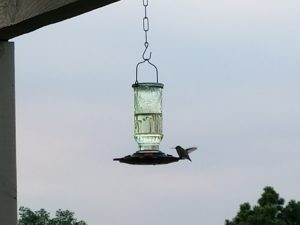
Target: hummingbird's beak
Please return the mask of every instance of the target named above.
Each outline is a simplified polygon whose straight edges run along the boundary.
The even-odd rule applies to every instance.
[[[174,147],[170,148],[173,149],[177,149]]]

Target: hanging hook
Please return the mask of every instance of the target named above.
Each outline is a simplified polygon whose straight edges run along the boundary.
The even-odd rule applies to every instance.
[[[145,42],[144,46],[145,44],[145,49],[143,53],[142,57],[145,61],[149,61],[151,59],[152,53],[151,51],[150,54],[148,58],[147,59],[145,55],[149,46],[149,44],[150,43],[146,42]]]

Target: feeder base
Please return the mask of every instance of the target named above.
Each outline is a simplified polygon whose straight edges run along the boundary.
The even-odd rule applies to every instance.
[[[139,151],[135,153],[134,154],[126,156],[122,158],[115,158],[114,161],[118,161],[122,163],[124,163],[136,165],[152,165],[167,164],[179,161],[180,159],[179,157],[175,157],[171,155],[166,154],[160,151]]]

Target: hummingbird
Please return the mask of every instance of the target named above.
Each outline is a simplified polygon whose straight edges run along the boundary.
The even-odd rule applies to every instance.
[[[190,153],[196,150],[198,148],[196,147],[192,147],[185,149],[180,146],[177,146],[173,149],[177,149],[176,150],[180,159],[189,159],[187,160],[192,161],[189,156],[189,152]]]

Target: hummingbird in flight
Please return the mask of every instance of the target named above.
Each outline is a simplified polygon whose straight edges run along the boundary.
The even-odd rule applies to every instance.
[[[177,146],[173,149],[177,149],[176,150],[180,159],[189,159],[187,160],[192,161],[189,156],[189,152],[190,153],[196,150],[198,148],[196,147],[192,147],[185,149],[180,146]]]

